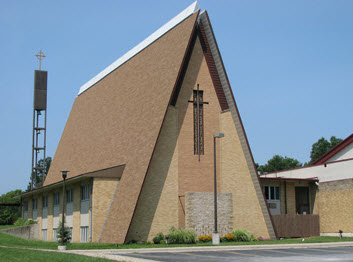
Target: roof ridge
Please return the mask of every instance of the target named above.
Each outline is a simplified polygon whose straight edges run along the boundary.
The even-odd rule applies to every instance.
[[[335,155],[343,149],[353,142],[353,133],[347,137],[334,147],[332,148],[316,160],[309,166],[312,166],[322,164]]]
[[[157,30],[145,39],[114,62],[87,82],[81,86],[79,91],[78,96],[84,92],[102,79],[116,69],[132,58],[161,37],[176,26],[187,18],[194,13],[199,10],[198,2],[195,1],[185,9],[172,19]]]

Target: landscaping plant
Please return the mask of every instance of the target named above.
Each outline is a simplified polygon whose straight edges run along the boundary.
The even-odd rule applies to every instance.
[[[175,229],[173,226],[169,231],[168,233],[169,237],[169,243],[172,244],[195,244],[196,242],[197,236],[195,232],[191,230]]]
[[[247,230],[245,229],[240,229],[236,228],[234,229],[233,230],[234,239],[235,241],[246,242],[255,241],[255,239],[254,235]]]
[[[69,227],[65,227],[64,225],[64,230],[62,231],[63,224],[61,221],[60,224],[58,228],[57,229],[57,235],[58,243],[62,243],[61,239],[63,238],[63,244],[66,245],[71,242],[71,235]]]
[[[157,234],[153,239],[154,244],[161,244],[161,241],[164,240],[165,240],[165,235],[164,237],[163,232],[162,234],[161,232]]]

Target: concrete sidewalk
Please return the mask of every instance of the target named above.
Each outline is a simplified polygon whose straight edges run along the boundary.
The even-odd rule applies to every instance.
[[[225,251],[248,250],[283,249],[316,248],[349,247],[353,247],[353,242],[333,242],[329,243],[314,243],[292,244],[283,244],[261,245],[250,245],[228,246],[212,246],[190,247],[181,247],[159,248],[152,248],[130,249],[111,249],[89,250],[72,250],[64,251],[65,253],[69,253],[103,258],[120,261],[133,262],[150,262],[155,260],[142,259],[124,256],[124,254],[149,253],[148,254],[156,253],[174,252],[172,253],[181,252],[186,252],[209,251]]]

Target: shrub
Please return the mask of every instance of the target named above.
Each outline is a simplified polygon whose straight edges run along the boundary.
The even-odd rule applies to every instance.
[[[23,226],[26,221],[21,217],[17,219],[14,224],[16,227],[19,226]]]
[[[62,222],[60,222],[60,224],[56,231],[57,233],[57,235],[58,243],[62,243],[61,239],[63,239],[63,244],[65,245],[69,243],[70,243],[71,239],[71,235],[69,227],[65,227]],[[62,230],[62,227],[64,226],[64,230]]]
[[[160,244],[162,240],[166,239],[165,238],[163,234],[164,233],[159,233],[153,238],[153,242],[156,244]]]
[[[237,229],[233,229],[234,240],[236,241],[247,242],[254,241],[255,239],[255,238],[248,230],[244,229],[239,229],[235,228]]]
[[[33,220],[29,219],[30,220],[25,220],[21,217],[17,219],[14,224],[16,227],[21,226],[29,225],[34,224],[38,223],[37,222]]]
[[[198,238],[199,242],[205,243],[208,242],[212,241],[212,235],[203,235]]]
[[[166,244],[166,240],[162,240],[161,239],[160,244]]]
[[[225,241],[229,242],[234,241],[234,234],[232,233],[230,233],[228,234],[223,237]]]
[[[196,241],[197,237],[195,232],[191,230],[187,230],[179,229],[178,230],[173,227],[168,231],[169,238],[168,242],[171,244],[192,244],[196,243]]]

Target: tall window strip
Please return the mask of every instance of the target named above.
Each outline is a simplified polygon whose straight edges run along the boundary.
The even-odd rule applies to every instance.
[[[53,228],[53,241],[58,241],[57,228]]]
[[[80,232],[81,230],[80,234],[81,232],[80,242],[88,242],[88,226],[84,226],[79,229],[81,229]]]
[[[204,133],[203,102],[203,91],[201,90],[193,90],[193,102],[194,128],[194,155],[203,155],[204,153]]]
[[[43,208],[47,208],[48,206],[48,196],[46,195],[47,196],[43,196],[42,199],[42,204]]]
[[[28,210],[28,201],[26,201],[28,200],[24,201],[24,211],[27,212]]]
[[[42,241],[47,241],[47,229],[42,229]]]
[[[59,192],[55,192],[54,195],[54,206],[59,205],[60,201],[60,193]]]
[[[89,200],[89,188],[88,184],[86,185],[81,186],[81,201],[84,201]]]
[[[193,104],[193,116],[194,138],[194,155],[198,155],[198,159],[200,162],[200,155],[204,155],[204,104],[208,104],[208,102],[204,102],[203,95],[203,91],[199,89],[199,84],[197,84],[197,89],[193,91],[193,100],[189,100],[188,102]]]
[[[37,199],[33,199],[32,202],[32,204],[33,210],[37,210]]]
[[[72,203],[73,201],[73,191],[74,190],[70,189],[68,191],[67,189],[66,196],[66,202],[68,203]]]

